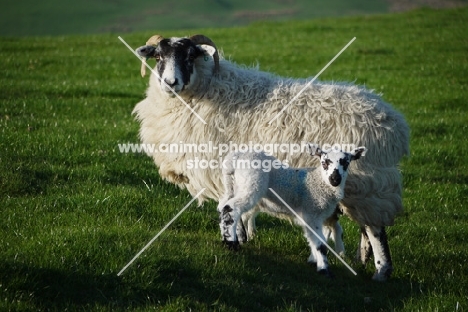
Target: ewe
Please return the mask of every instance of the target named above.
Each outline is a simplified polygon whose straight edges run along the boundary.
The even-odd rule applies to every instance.
[[[266,169],[261,166],[266,160],[272,163],[280,161],[275,158],[264,153],[231,153],[226,157],[225,166],[222,171],[225,193],[218,206],[218,211],[220,215],[220,227],[223,240],[230,248],[237,249],[239,244],[236,233],[238,222],[242,214],[251,210],[262,200],[267,213],[274,215],[288,216],[303,228],[305,236],[311,249],[311,254],[308,261],[317,264],[317,272],[330,276],[326,254],[327,248],[323,243],[325,239],[322,228],[325,220],[331,216],[340,200],[344,197],[344,186],[348,174],[347,170],[351,161],[358,159],[365,151],[365,147],[359,147],[351,153],[346,153],[340,150],[323,151],[317,147],[311,147],[311,155],[316,156],[320,159],[322,166],[317,168],[306,168],[276,167]],[[312,229],[316,232],[317,236],[281,202],[277,195],[289,205],[302,219]],[[339,241],[335,241],[336,246],[342,245],[341,237],[337,237]],[[276,194],[272,194],[271,188]]]
[[[402,209],[402,180],[397,165],[404,155],[409,153],[409,128],[402,115],[368,89],[350,84],[316,82],[307,87],[281,114],[277,115],[307,84],[308,80],[285,78],[236,64],[219,57],[215,44],[207,37],[198,35],[187,38],[163,38],[157,35],[136,51],[143,57],[157,59],[156,74],[151,75],[146,98],[136,105],[134,112],[141,123],[140,136],[143,144],[209,144],[216,146],[229,143],[246,144],[250,142],[263,145],[275,143],[299,144],[303,141],[313,141],[321,145],[348,144],[367,147],[366,162],[354,162],[350,167],[344,197],[340,204],[343,213],[356,221],[362,232],[358,259],[365,264],[373,251],[376,270],[373,279],[384,280],[390,276],[393,268],[385,230],[385,226],[393,225],[395,217]],[[162,178],[187,189],[193,195],[206,188],[199,198],[200,202],[208,198],[218,200],[222,192],[221,169],[206,170],[187,166],[187,162],[197,158],[209,161],[219,159],[218,151],[191,150],[178,153],[155,153],[151,154]],[[275,157],[289,162],[292,167],[313,167],[317,164],[312,158],[301,157],[300,153],[288,154],[280,150],[272,152]],[[249,234],[253,234],[255,213],[243,216]]]

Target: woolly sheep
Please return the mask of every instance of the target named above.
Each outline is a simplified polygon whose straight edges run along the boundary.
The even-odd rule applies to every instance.
[[[376,270],[373,279],[386,280],[391,274],[393,267],[385,230],[385,226],[393,225],[396,215],[402,211],[402,181],[398,166],[399,162],[404,155],[409,154],[409,128],[402,115],[396,111],[379,96],[364,87],[343,83],[314,82],[296,97],[309,80],[285,78],[253,68],[238,65],[219,56],[215,44],[207,37],[198,35],[187,38],[166,38],[156,35],[136,51],[144,58],[154,58],[158,61],[150,80],[145,99],[136,105],[134,112],[140,123],[140,137],[143,144],[166,144],[183,142],[189,144],[211,144],[215,146],[228,143],[245,144],[252,142],[262,145],[276,143],[298,144],[303,141],[315,142],[321,145],[350,144],[369,148],[365,162],[355,162],[350,166],[344,199],[339,203],[343,213],[356,222],[361,228],[361,239],[358,260],[366,263],[373,251]],[[210,161],[219,159],[218,150],[193,150],[176,153],[155,152],[150,155],[159,169],[160,176],[170,182],[185,188],[193,195],[206,188],[199,198],[199,204],[209,198],[218,200],[223,191],[220,170],[188,167],[187,162],[196,158]],[[278,159],[287,160],[292,167],[314,167],[315,160],[279,150],[272,153]],[[254,233],[255,209],[242,217],[250,235]],[[282,111],[294,97],[294,101]]]
[[[305,236],[311,249],[311,254],[308,261],[317,264],[317,272],[331,276],[326,255],[327,247],[322,243],[325,239],[322,229],[324,221],[332,215],[338,203],[344,196],[344,187],[350,162],[359,158],[365,151],[364,147],[357,148],[353,153],[346,153],[340,150],[323,151],[317,147],[311,147],[311,155],[320,158],[322,166],[317,168],[295,168],[279,166],[268,168],[261,166],[267,161],[271,163],[281,163],[275,157],[262,153],[244,153],[236,152],[228,154],[222,171],[225,193],[218,206],[221,234],[224,242],[231,248],[237,249],[239,245],[236,233],[237,226],[242,214],[252,209],[261,201],[267,201],[268,213],[275,214],[287,215],[303,228]],[[277,195],[289,205],[302,219],[297,218],[281,201]],[[315,232],[311,232],[302,220]],[[274,195],[270,190],[276,191]]]

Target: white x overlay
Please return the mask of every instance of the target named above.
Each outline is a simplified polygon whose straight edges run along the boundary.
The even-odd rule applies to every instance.
[[[178,214],[174,217],[146,244],[134,257],[127,265],[123,267],[119,273],[116,275],[119,276],[138,258],[155,240],[173,223],[190,205],[205,191],[204,187],[200,192],[193,197],[186,206],[181,209]]]
[[[193,110],[193,108],[188,105],[180,95],[179,95],[163,80],[162,79],[156,71],[154,71],[152,67],[148,64],[147,63],[145,59],[140,57],[132,47],[126,43],[124,39],[119,36],[118,38],[135,56],[144,63],[144,64],[161,82],[162,83],[184,104],[203,124],[207,124],[207,122]]]
[[[339,53],[326,65],[325,66],[314,78],[310,81],[291,99],[289,103],[282,108],[280,112],[271,119],[268,123],[270,125],[279,115],[283,113],[286,108],[302,94],[304,90],[310,86],[329,66],[330,65],[340,56],[342,52],[348,48],[356,38],[355,36]]]
[[[358,275],[332,248],[328,245],[326,241],[325,241],[301,218],[283,199],[271,188],[268,189],[295,215],[296,219],[297,218],[323,243],[346,267],[355,275]]]
[[[204,188],[190,200],[188,204],[180,210],[178,214],[171,219],[142,249],[134,256],[130,262],[125,265],[117,275],[119,276],[153,243],[177,218],[206,190]],[[175,91],[168,85],[162,79],[156,71],[147,63],[145,59],[140,57],[132,47],[126,43],[124,39],[119,36],[118,38],[143,64],[176,96],[203,124],[207,124],[205,120],[198,115]],[[276,193],[273,189],[269,188],[272,193],[303,223],[350,271],[355,275],[358,275],[313,229]],[[269,125],[294,101],[301,95],[303,91],[313,83],[318,77],[321,74],[338,58],[341,53],[349,47],[356,38],[354,37],[319,73],[300,90],[296,96],[292,98],[288,104],[284,106],[280,112],[275,117],[269,121]]]

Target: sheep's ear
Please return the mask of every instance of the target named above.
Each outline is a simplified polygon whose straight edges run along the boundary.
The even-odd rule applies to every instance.
[[[312,156],[316,156],[320,158],[322,156],[323,152],[317,144],[313,144],[309,143],[308,145],[311,157]]]
[[[156,48],[156,47],[149,45],[144,45],[146,46],[142,46],[136,49],[137,54],[141,56],[146,58],[153,57],[155,56]]]
[[[351,160],[356,160],[360,158],[361,156],[365,156],[365,152],[368,150],[364,147],[357,147],[351,154]]]
[[[154,57],[155,57],[156,51],[156,47],[151,45],[145,45],[147,46],[143,46],[136,49],[137,54],[141,56],[142,58],[141,70],[140,71],[142,77],[144,77],[146,74],[146,65],[144,59],[148,60],[149,58]]]
[[[215,48],[209,45],[201,44],[196,46],[203,52],[205,56],[213,56],[215,54],[216,50]]]

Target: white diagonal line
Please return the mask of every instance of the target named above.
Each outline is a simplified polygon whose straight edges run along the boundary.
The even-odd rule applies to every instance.
[[[196,199],[204,192],[205,188],[203,188],[199,193],[195,195],[189,203],[172,219],[167,223],[165,227],[158,232],[147,244],[142,248],[126,266],[122,268],[122,270],[116,275],[119,276],[137,259],[154,241],[172,224],[193,202]]]
[[[282,198],[271,188],[268,189],[288,208],[305,226],[323,243],[340,261],[355,275],[358,275],[330,246],[302,219]]]
[[[144,63],[144,64],[165,86],[166,87],[188,108],[199,120],[205,124],[207,124],[205,120],[194,111],[192,107],[191,107],[181,98],[179,94],[168,85],[165,82],[158,74],[159,73],[155,72],[151,66],[147,64],[146,60],[142,59],[134,50],[133,48],[124,41],[124,39],[119,36],[118,38],[135,56]]]
[[[312,80],[308,82],[304,88],[299,91],[293,99],[291,99],[289,103],[282,108],[280,112],[271,119],[268,123],[270,125],[279,115],[283,113],[286,108],[301,95],[304,90],[308,87],[324,72],[328,67],[330,65],[339,57],[341,53],[345,51],[352,43],[356,38],[355,36],[339,53],[319,72]]]

